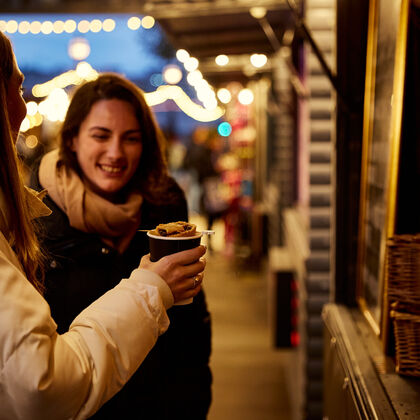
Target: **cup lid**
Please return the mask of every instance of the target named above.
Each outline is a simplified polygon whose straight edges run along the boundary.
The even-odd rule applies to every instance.
[[[201,237],[202,237],[203,233],[202,232],[198,232],[194,235],[193,236],[175,237],[167,237],[158,235],[154,235],[149,232],[151,231],[147,232],[147,236],[151,237],[151,238],[167,240],[186,240],[197,239]]]

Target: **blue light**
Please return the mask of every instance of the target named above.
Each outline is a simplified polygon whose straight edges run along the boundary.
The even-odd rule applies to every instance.
[[[226,137],[227,137],[231,134],[232,130],[232,129],[231,125],[227,122],[222,122],[224,123],[220,123],[218,127],[218,132],[221,136]]]

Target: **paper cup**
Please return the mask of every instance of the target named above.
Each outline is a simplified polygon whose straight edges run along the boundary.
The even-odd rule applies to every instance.
[[[147,235],[149,238],[150,258],[152,262],[158,261],[158,260],[167,255],[194,248],[199,246],[201,241],[202,233],[200,232],[193,236],[185,237],[166,237],[162,236],[154,235],[147,231]],[[192,303],[193,299],[192,298],[177,302],[175,305],[180,305]]]

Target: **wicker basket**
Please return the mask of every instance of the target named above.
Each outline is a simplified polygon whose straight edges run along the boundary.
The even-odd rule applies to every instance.
[[[398,310],[391,310],[390,315],[393,320],[394,332],[396,344],[396,372],[402,375],[415,376],[420,376],[420,316],[415,314],[399,312],[399,305],[395,302],[390,306],[393,308],[398,308]]]
[[[407,312],[420,315],[420,234],[409,235],[409,233],[404,235],[396,235],[387,240],[387,262],[386,266],[388,279],[388,284],[387,293],[390,304],[396,301],[399,303],[399,311],[403,312]]]

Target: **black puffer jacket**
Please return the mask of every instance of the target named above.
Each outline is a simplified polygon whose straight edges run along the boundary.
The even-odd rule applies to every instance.
[[[191,305],[175,306],[169,309],[170,326],[167,332],[159,338],[157,343],[135,374],[119,393],[103,406],[92,418],[99,419],[131,419],[154,420],[178,419],[191,420],[205,419],[211,402],[211,385],[212,379],[209,367],[209,360],[211,348],[211,325],[204,294],[200,292]],[[140,258],[149,252],[148,241],[145,233],[137,232],[128,249],[121,255],[103,242],[97,235],[85,233],[71,227],[67,217],[48,196],[44,201],[53,211],[52,215],[40,219],[42,242],[48,254],[48,265],[46,275],[46,298],[51,307],[52,315],[58,326],[58,332],[64,332],[78,313],[129,274],[139,265]],[[180,196],[177,203],[165,206],[156,206],[144,200],[141,209],[141,223],[138,229],[150,229],[161,223],[187,219],[187,208],[184,194],[174,180],[170,188]],[[32,175],[31,187],[37,190],[42,189],[36,176]]]

